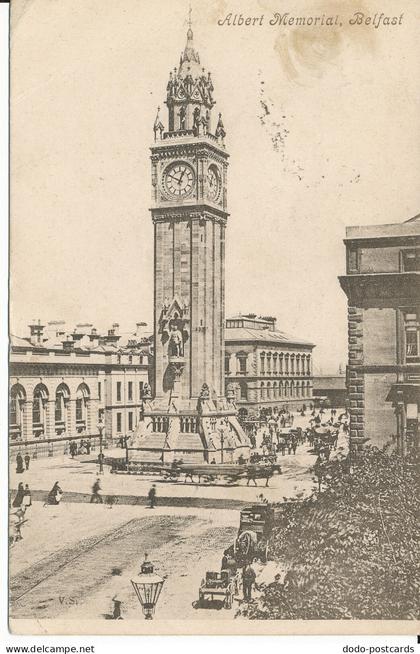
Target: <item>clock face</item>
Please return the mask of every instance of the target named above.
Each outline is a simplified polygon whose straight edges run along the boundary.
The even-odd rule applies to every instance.
[[[195,177],[193,169],[189,164],[182,162],[177,162],[172,164],[165,170],[163,180],[165,189],[169,195],[179,198],[190,195],[193,190]]]
[[[207,192],[209,201],[217,201],[219,197],[221,188],[221,181],[220,177],[219,172],[216,166],[211,165],[208,170],[207,178],[207,182],[208,190]]]

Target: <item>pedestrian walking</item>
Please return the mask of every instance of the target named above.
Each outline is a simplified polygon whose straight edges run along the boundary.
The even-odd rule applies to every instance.
[[[24,472],[24,468],[22,455],[19,452],[16,457],[16,473],[18,473],[19,474]]]
[[[31,491],[30,490],[28,484],[25,485],[23,500],[22,505],[26,508],[32,505]]]
[[[12,507],[16,508],[20,508],[22,506],[24,495],[25,490],[22,482],[19,482],[17,492],[12,504]]]
[[[256,575],[255,571],[251,568],[249,564],[246,564],[243,569],[242,576],[243,596],[245,601],[251,601],[252,597],[252,588],[255,583]]]
[[[153,484],[149,491],[148,496],[149,501],[149,505],[151,509],[155,508],[156,502],[156,486],[157,485]]]
[[[103,503],[103,499],[100,493],[101,488],[99,479],[97,479],[94,483],[92,487],[92,494],[90,499],[90,503]]]
[[[26,453],[24,457],[25,466],[26,470],[29,470],[30,461],[30,457],[29,453]]]

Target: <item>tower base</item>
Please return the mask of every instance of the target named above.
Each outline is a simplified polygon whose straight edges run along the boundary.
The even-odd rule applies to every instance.
[[[171,398],[169,406],[162,399],[146,400],[144,404],[143,418],[128,443],[131,461],[170,463],[175,460],[185,463],[232,463],[249,459],[250,441],[238,421],[236,409],[225,398],[201,400],[187,400]]]

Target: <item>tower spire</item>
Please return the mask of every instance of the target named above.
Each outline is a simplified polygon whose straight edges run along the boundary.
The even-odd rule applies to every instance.
[[[191,18],[192,10],[191,3],[189,6],[189,10],[188,12],[189,16],[188,20],[189,30],[193,31],[192,30],[192,22]]]

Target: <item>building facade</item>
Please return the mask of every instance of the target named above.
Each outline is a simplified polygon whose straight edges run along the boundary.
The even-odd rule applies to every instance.
[[[346,376],[343,373],[338,375],[315,375],[313,379],[313,395],[316,405],[326,404],[328,406],[336,408],[345,408],[347,404]]]
[[[233,389],[235,400],[241,415],[256,415],[263,409],[287,406],[291,408],[309,404],[312,397],[313,379],[312,353],[314,344],[276,330],[276,319],[271,317],[258,317],[254,314],[247,314],[226,319],[225,340],[225,379],[226,389]]]
[[[178,68],[171,72],[166,86],[167,130],[163,124],[158,111],[154,126],[154,143],[151,149],[152,208],[151,213],[154,226],[154,380],[153,397],[144,397],[144,418],[130,444],[132,457],[142,460],[166,460],[182,457],[184,461],[228,460],[239,456],[238,450],[248,448],[249,442],[237,420],[235,407],[224,395],[224,332],[225,234],[227,222],[227,178],[228,154],[224,144],[225,133],[220,112],[217,121],[213,117],[214,91],[211,74],[204,71],[193,42],[193,33],[190,25]]]
[[[401,447],[410,439],[417,438],[420,400],[420,352],[419,341],[420,319],[420,215],[404,223],[347,228],[345,241],[347,261],[347,274],[338,279],[348,299],[348,353],[347,386],[350,415],[351,442],[356,449],[367,440],[374,445],[382,446],[393,435],[397,436]]]
[[[92,325],[78,325],[73,332],[67,333],[62,322],[49,323],[45,326],[35,321],[30,327],[31,335],[27,338],[11,337],[10,361],[9,418],[9,441],[12,448],[19,448],[23,445],[32,451],[45,450],[59,452],[70,439],[95,438],[98,434],[98,422],[104,423],[104,440],[113,442],[135,430],[139,421],[143,388],[149,381],[150,336],[144,335],[144,323],[139,323],[137,333],[123,335],[118,333],[118,325],[114,324],[106,335],[99,335]]]

